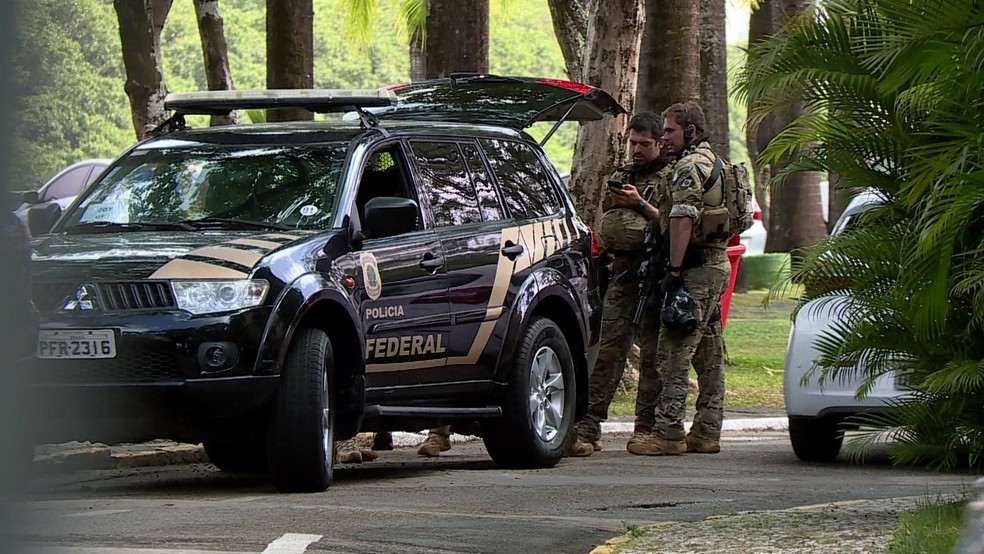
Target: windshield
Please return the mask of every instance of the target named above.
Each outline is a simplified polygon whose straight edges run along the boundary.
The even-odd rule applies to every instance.
[[[196,224],[226,227],[266,225],[275,228],[319,229],[328,226],[348,143],[277,146],[232,146],[200,145],[135,150],[107,173],[90,194],[65,219],[64,229],[68,231],[111,227],[137,229],[152,225],[190,224],[182,228],[196,229]]]

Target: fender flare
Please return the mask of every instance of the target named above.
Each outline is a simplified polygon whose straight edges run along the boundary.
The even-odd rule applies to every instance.
[[[346,438],[355,434],[361,426],[364,408],[365,390],[365,337],[357,310],[346,291],[338,284],[317,273],[307,273],[300,276],[283,289],[274,304],[274,309],[264,329],[262,341],[263,347],[257,359],[257,371],[262,366],[266,372],[279,375],[294,335],[304,322],[321,310],[331,310],[335,315],[329,320],[319,320],[317,326],[333,337],[343,336],[345,340],[333,340],[335,390],[338,413],[336,417],[336,433],[339,438]]]
[[[577,405],[576,414],[578,420],[586,413],[587,405],[589,367],[585,347],[588,337],[587,322],[583,320],[581,306],[576,292],[568,280],[556,269],[542,268],[532,272],[521,285],[509,314],[505,339],[496,364],[495,378],[499,382],[506,382],[510,369],[510,362],[514,358],[520,334],[534,315],[548,315],[564,331],[574,361],[577,386]]]

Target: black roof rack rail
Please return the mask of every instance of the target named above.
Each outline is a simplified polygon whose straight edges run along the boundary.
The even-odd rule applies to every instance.
[[[352,111],[356,108],[395,106],[397,99],[395,93],[388,90],[374,89],[361,90],[351,89],[271,89],[263,90],[207,91],[184,93],[172,93],[167,95],[163,107],[185,114],[222,115],[234,110],[251,109],[303,108],[318,113],[326,113]]]
[[[375,117],[365,112],[364,108],[394,106],[397,102],[396,94],[391,91],[382,89],[353,90],[343,89],[271,89],[269,90],[236,90],[208,91],[168,94],[164,101],[165,109],[173,110],[176,115],[224,115],[233,110],[250,109],[268,109],[301,108],[317,113],[358,112],[363,124],[367,127],[373,127],[378,123]]]

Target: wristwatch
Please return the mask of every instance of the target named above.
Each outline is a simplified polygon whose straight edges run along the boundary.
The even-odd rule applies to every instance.
[[[648,203],[644,200],[640,199],[633,207],[632,209],[638,213],[643,214],[646,208],[647,204]]]

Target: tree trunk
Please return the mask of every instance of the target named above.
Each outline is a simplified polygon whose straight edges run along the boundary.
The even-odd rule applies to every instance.
[[[643,24],[642,0],[592,0],[589,10],[590,15],[584,60],[585,70],[583,82],[607,91],[631,114],[638,76],[639,48]],[[627,116],[621,116],[582,124],[579,128],[576,141],[570,188],[576,210],[586,223],[596,228],[600,221],[605,178],[623,162],[627,135]]]
[[[768,184],[774,169],[771,164],[760,163],[759,156],[771,140],[776,134],[775,115],[769,115],[756,127],[748,126],[746,130],[746,143],[754,181],[754,193],[762,213],[762,221],[765,228],[770,229],[770,219],[771,196]],[[759,8],[751,13],[749,23],[749,47],[773,35],[778,29],[777,7],[773,0],[764,0],[759,3]]]
[[[426,61],[423,48],[424,44],[423,39],[420,33],[415,33],[410,39],[409,49],[410,59],[410,75],[411,81],[418,81],[426,79]]]
[[[700,34],[700,98],[706,121],[706,133],[715,152],[727,159],[731,159],[729,130],[726,29],[726,0],[701,0],[700,5],[701,13]]]
[[[233,81],[229,64],[227,44],[225,39],[223,21],[220,13],[219,0],[194,0],[194,4],[199,30],[204,60],[207,85],[209,90],[233,90]],[[236,113],[232,112],[228,115],[212,115],[210,121],[210,125],[215,126],[236,123]]]
[[[641,45],[638,84],[635,107],[636,111],[654,111],[659,113],[674,102],[694,101],[699,102],[701,93],[699,33],[700,21],[700,2],[682,1],[648,0],[645,4],[645,27]]]
[[[765,250],[767,252],[790,252],[795,255],[798,248],[811,246],[826,236],[826,226],[822,216],[822,209],[819,185],[821,178],[819,172],[798,172],[788,177],[785,182],[772,190],[771,215]],[[810,11],[814,6],[813,0],[780,0],[779,4],[780,16],[784,24],[790,17]],[[777,119],[776,130],[784,129],[790,125],[800,116],[806,113],[805,107],[800,103],[787,110],[776,115]]]
[[[313,0],[267,0],[267,88],[272,89],[306,89],[313,88]],[[278,109],[268,111],[267,117],[268,121],[313,120],[313,113],[304,109]]]
[[[563,55],[568,76],[571,80],[580,81],[583,77],[583,65],[585,44],[588,22],[588,16],[581,0],[547,0],[553,23],[554,32]]]
[[[489,35],[489,0],[471,0],[464,9],[460,0],[428,0],[426,24],[426,46],[424,50],[426,77],[430,79],[447,77],[454,72],[469,72],[488,73],[490,40]]]
[[[129,99],[131,108],[131,116],[136,136],[139,140],[146,125],[160,125],[165,119],[163,102],[167,92],[163,74],[160,40],[160,35],[173,0],[115,0],[114,5],[119,22],[122,54],[127,77],[124,88]]]

